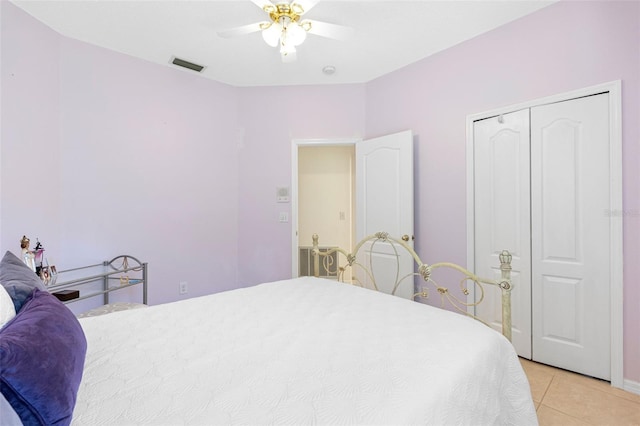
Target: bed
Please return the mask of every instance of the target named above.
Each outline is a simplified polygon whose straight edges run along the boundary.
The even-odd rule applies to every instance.
[[[0,331],[0,380],[5,412],[12,409],[30,424],[118,425],[307,424],[474,424],[538,424],[528,382],[509,339],[471,317],[327,278],[301,277],[150,307],[75,320],[59,309],[55,322],[41,318],[39,326],[49,327],[47,339],[56,334],[51,328],[69,322],[64,346],[61,364],[51,359],[61,354],[44,351],[41,344],[34,345],[47,369],[32,360],[25,368],[39,368],[40,376],[63,369],[66,373],[54,376],[64,384],[42,383],[43,377],[31,378],[38,383],[25,385],[13,363],[20,364],[9,343],[18,338],[5,331],[23,322],[32,305],[50,303],[46,291],[34,290],[14,317]],[[420,279],[432,280],[433,265],[417,265]],[[330,268],[331,262],[317,252],[316,258]],[[80,368],[81,381],[71,367]],[[495,284],[504,287],[508,280],[498,280]],[[349,268],[335,264],[341,272]],[[0,264],[0,282],[4,283]]]

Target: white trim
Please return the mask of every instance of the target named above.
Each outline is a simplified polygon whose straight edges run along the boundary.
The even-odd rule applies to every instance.
[[[640,395],[640,382],[636,382],[626,379],[624,381],[624,385],[623,390],[632,393],[639,395]]]
[[[290,219],[292,240],[291,244],[292,260],[292,278],[298,277],[298,268],[299,258],[298,247],[299,243],[298,232],[298,150],[299,146],[335,146],[354,145],[362,140],[354,138],[345,138],[341,139],[292,139],[291,160],[292,167],[291,176],[291,215]]]
[[[466,119],[467,210],[467,268],[473,272],[475,255],[474,200],[473,125],[475,121],[534,107],[607,92],[609,93],[610,141],[610,206],[611,212],[622,212],[622,163],[621,80],[609,82],[550,96],[503,107],[480,113],[468,115]],[[623,247],[622,217],[621,220],[611,220],[611,260],[610,284],[611,322],[611,386],[625,389],[629,381],[624,381],[623,362],[624,353],[623,338]],[[470,298],[476,296],[471,291]]]
[[[466,205],[467,209],[466,216],[466,228],[467,232],[466,245],[466,269],[475,273],[475,187],[474,148],[474,123],[477,119],[478,114],[472,116],[468,115],[466,121],[466,188],[467,196]],[[475,303],[476,298],[475,291],[475,286],[471,286],[470,292],[466,300],[471,303]],[[469,306],[468,313],[472,315],[476,315],[475,307]]]
[[[623,357],[624,359],[623,336],[624,330],[623,317],[624,283],[623,278],[623,216],[618,220],[610,220],[611,241],[610,275],[611,331],[611,385],[621,389],[624,385]],[[623,202],[622,159],[622,114],[621,83],[619,80],[609,83],[610,149],[610,205],[613,212],[617,211],[622,212]]]

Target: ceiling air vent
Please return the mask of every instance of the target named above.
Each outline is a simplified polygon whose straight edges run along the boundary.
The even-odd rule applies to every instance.
[[[173,56],[171,63],[175,65],[199,72],[203,71],[205,67],[200,65],[198,65],[188,61],[174,57]]]

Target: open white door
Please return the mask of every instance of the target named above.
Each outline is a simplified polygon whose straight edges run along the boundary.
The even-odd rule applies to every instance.
[[[413,248],[414,217],[413,196],[413,136],[411,130],[399,133],[363,141],[356,144],[356,241],[378,232],[386,232],[392,237],[405,240]],[[366,247],[362,250],[373,258],[360,260],[372,265],[379,290],[391,294],[392,284],[385,288],[384,283],[394,283],[396,274],[402,277],[413,271],[413,260],[408,252],[395,253],[389,245],[377,242],[373,251]],[[408,283],[397,290],[396,295],[411,299],[415,290]]]

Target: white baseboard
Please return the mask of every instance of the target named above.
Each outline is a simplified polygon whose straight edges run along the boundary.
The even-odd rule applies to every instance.
[[[624,382],[624,390],[628,392],[640,395],[640,383],[625,379]]]

